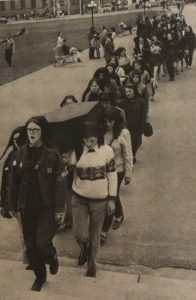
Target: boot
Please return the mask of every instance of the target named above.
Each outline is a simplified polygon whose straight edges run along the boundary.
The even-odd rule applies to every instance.
[[[81,250],[78,258],[78,264],[79,266],[83,266],[87,261],[88,257],[88,242],[83,242],[82,244],[81,242],[80,248],[81,246]]]

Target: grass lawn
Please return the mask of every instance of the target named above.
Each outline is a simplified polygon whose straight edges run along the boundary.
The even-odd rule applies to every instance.
[[[4,59],[4,45],[0,43],[0,85],[4,84],[25,75],[40,69],[53,63],[54,60],[52,48],[56,46],[57,35],[60,30],[68,38],[71,46],[75,46],[82,50],[88,47],[87,33],[91,25],[91,18],[84,18],[80,19],[59,19],[50,21],[27,23],[21,24],[17,23],[13,24],[0,24],[0,39],[6,37],[7,32],[15,33],[25,26],[29,33],[15,39],[16,47],[14,58],[14,67],[10,69]],[[123,21],[130,25],[134,26],[139,13],[126,12],[125,14],[107,15],[100,17],[95,17],[95,27],[99,32],[104,24],[109,29],[113,26],[117,27],[118,24]],[[159,11],[152,11],[147,13],[150,15],[157,15]]]

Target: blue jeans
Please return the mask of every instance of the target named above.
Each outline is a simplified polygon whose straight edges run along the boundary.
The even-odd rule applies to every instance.
[[[82,244],[89,243],[88,267],[88,271],[92,272],[96,271],[96,264],[97,256],[99,248],[100,240],[100,234],[102,230],[103,223],[108,203],[108,199],[88,199],[84,197],[81,197],[73,192],[72,200],[73,216],[74,223],[73,224],[73,228],[76,239],[79,246],[82,247]]]

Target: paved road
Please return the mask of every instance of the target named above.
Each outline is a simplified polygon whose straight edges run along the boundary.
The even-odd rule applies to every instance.
[[[195,94],[194,87],[196,82],[195,77],[195,59],[193,68],[177,77],[176,82],[169,82],[164,80],[160,83],[155,102],[151,104],[151,119],[154,129],[154,136],[148,140],[146,137],[138,157],[138,162],[134,170],[131,186],[122,189],[122,196],[125,213],[125,221],[123,225],[118,231],[110,233],[107,243],[102,249],[100,255],[100,261],[117,264],[128,265],[134,263],[155,267],[162,266],[170,266],[196,268],[196,233],[195,229],[196,211],[196,203],[195,199],[196,189],[195,181],[196,171],[196,141]],[[55,69],[49,67],[12,83],[10,87],[6,85],[0,88],[3,99],[2,104],[5,112],[0,121],[0,126],[7,132],[14,124],[19,123],[27,117],[35,112],[39,113],[44,110],[50,110],[57,106],[64,94],[73,91],[78,96],[96,67],[100,62],[96,61],[89,64],[84,76],[80,75],[87,63],[68,67],[71,72],[67,73],[67,68]],[[1,257],[7,257],[18,258],[20,247],[18,240],[16,223],[0,219],[0,250]],[[60,255],[74,257],[78,254],[77,248],[71,233],[59,233],[55,239]],[[188,21],[196,32],[196,23],[195,18],[196,6],[187,6],[185,11]],[[5,128],[8,116],[12,117],[9,128]],[[121,40],[128,46],[131,42],[130,37]],[[26,90],[33,85],[37,87],[33,92]],[[55,80],[51,81],[52,73]],[[72,72],[76,68],[76,73]],[[21,112],[20,107],[24,107]]]

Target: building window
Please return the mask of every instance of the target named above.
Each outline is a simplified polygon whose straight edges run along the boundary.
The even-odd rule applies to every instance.
[[[5,1],[0,1],[0,9],[1,11],[5,11]]]
[[[13,0],[11,1],[10,2],[10,6],[11,10],[15,10],[15,1]]]
[[[20,0],[21,5],[21,9],[25,9],[26,7],[26,5],[25,0]]]
[[[34,9],[36,8],[36,0],[31,0],[31,8]]]

